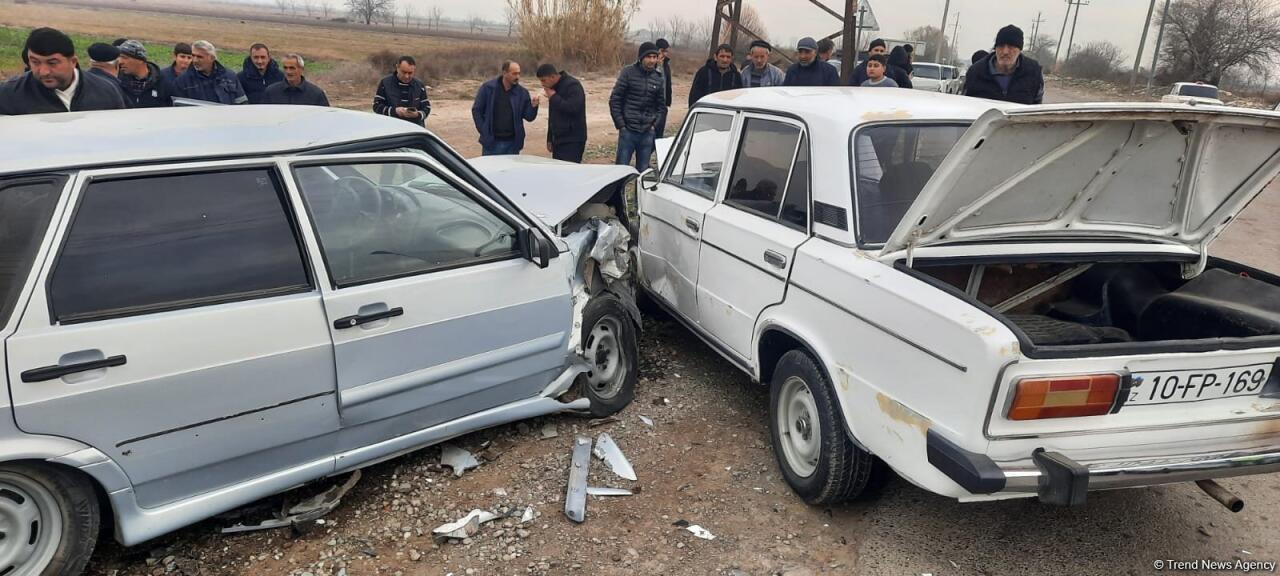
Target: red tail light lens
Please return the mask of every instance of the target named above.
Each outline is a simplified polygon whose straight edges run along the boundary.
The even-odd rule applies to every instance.
[[[1117,373],[1078,376],[1023,379],[1017,382],[1013,402],[1008,413],[1008,418],[1015,421],[1102,415],[1109,413],[1115,401],[1121,378]]]

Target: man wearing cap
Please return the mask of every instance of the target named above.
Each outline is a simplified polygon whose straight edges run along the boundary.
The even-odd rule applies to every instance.
[[[265,103],[265,92],[268,87],[274,84],[285,80],[285,76],[280,70],[278,63],[272,58],[268,47],[261,43],[255,43],[250,47],[249,54],[243,61],[242,70],[236,75],[244,90],[250,104],[258,104]]]
[[[784,86],[836,86],[840,84],[839,75],[833,65],[817,60],[817,43],[812,37],[804,37],[797,43],[797,62],[790,67],[785,73]]]
[[[582,162],[587,140],[586,104],[585,93],[580,81],[553,65],[544,63],[537,68],[536,74],[542,86],[549,105],[548,120],[547,149],[554,159],[578,163]]]
[[[660,139],[664,137],[667,120],[668,111],[672,103],[672,79],[670,61],[670,52],[671,44],[664,38],[660,38],[655,42],[655,46],[658,47],[662,70],[665,82],[664,103],[665,105],[655,130],[655,138]]]
[[[691,84],[688,102],[689,107],[693,107],[698,100],[709,94],[743,87],[740,71],[735,67],[733,61],[734,57],[732,45],[725,43],[717,47],[714,59],[709,59],[706,63],[695,75]]]
[[[905,70],[892,64],[888,64],[884,75],[894,80],[899,87],[912,88],[908,74]],[[854,70],[849,81],[849,86],[862,86],[869,78],[867,74],[867,60],[863,60]],[[878,54],[887,57],[888,53],[887,44],[882,38],[876,38],[870,42],[868,53],[869,56]]]
[[[631,165],[633,156],[637,170],[642,172],[648,169],[655,144],[655,128],[665,108],[664,86],[665,80],[658,66],[660,59],[658,47],[652,42],[643,42],[639,48],[637,61],[621,70],[609,99],[610,111],[615,128],[619,131],[616,164]]]
[[[283,71],[284,81],[272,84],[265,90],[263,103],[270,104],[329,106],[329,102],[323,90],[305,79],[305,62],[302,56],[291,52],[282,59],[281,64]]]
[[[1044,82],[1041,67],[1038,62],[1022,54],[1023,40],[1023,31],[1014,25],[1008,25],[998,31],[992,53],[968,69],[963,93],[968,96],[1025,104],[1039,104],[1043,102]]]
[[[785,74],[780,68],[768,62],[773,48],[770,44],[762,40],[755,40],[750,44],[748,64],[741,70],[743,86],[750,88],[761,87],[782,86],[785,81]]]
[[[171,82],[163,76],[158,66],[147,60],[147,52],[143,44],[135,40],[127,40],[119,45],[119,69],[118,82],[124,93],[126,101],[131,108],[171,107],[174,89]]]
[[[32,31],[25,42],[27,62],[30,68],[27,72],[0,84],[0,115],[17,115],[77,111],[122,109],[126,107],[122,94],[116,83],[91,74],[80,72],[73,42],[68,36],[53,28],[39,28]]]
[[[110,81],[114,83],[118,77],[117,62],[119,54],[118,49],[109,44],[103,43],[94,43],[88,47],[86,51],[91,61],[88,73]]]
[[[176,86],[179,95],[187,98],[223,104],[243,104],[247,102],[247,97],[235,73],[223,66],[217,59],[217,48],[208,41],[197,41],[192,44],[193,52],[192,65],[177,79]]]
[[[176,85],[176,81],[189,67],[193,58],[192,49],[189,43],[176,43],[173,50],[173,60],[171,65],[161,70],[162,75],[169,81],[171,85]]]

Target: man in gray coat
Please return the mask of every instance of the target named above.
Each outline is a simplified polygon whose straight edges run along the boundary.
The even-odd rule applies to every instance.
[[[665,81],[662,73],[658,67],[660,59],[658,47],[652,42],[644,42],[639,48],[637,61],[623,68],[610,95],[610,111],[615,127],[619,130],[616,164],[631,165],[633,155],[637,170],[642,172],[649,168],[650,158],[654,151],[656,126],[665,111]]]

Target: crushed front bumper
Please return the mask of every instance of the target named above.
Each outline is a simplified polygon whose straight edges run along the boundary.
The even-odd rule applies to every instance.
[[[1085,502],[1087,491],[1116,488],[1132,487],[1280,472],[1280,445],[1242,451],[1220,452],[1161,458],[1078,462],[1062,454],[1038,449],[1030,456],[1035,467],[1002,467],[985,455],[967,451],[933,430],[928,431],[926,442],[929,463],[972,494],[1019,493],[1036,494],[1042,502],[1061,505],[1079,505]]]

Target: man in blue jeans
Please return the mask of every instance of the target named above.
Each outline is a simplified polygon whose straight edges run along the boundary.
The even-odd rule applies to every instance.
[[[530,94],[519,82],[521,73],[520,64],[507,60],[502,66],[502,74],[483,83],[477,93],[472,109],[473,120],[479,135],[483,155],[517,155],[523,149],[525,138],[524,121],[532,121],[536,119],[540,100],[539,96]]]
[[[637,170],[642,172],[648,169],[655,144],[655,127],[665,110],[665,80],[658,66],[660,61],[659,50],[653,42],[646,42],[640,45],[637,62],[623,68],[610,95],[610,111],[615,126],[619,132],[616,165],[631,165],[633,155]]]

